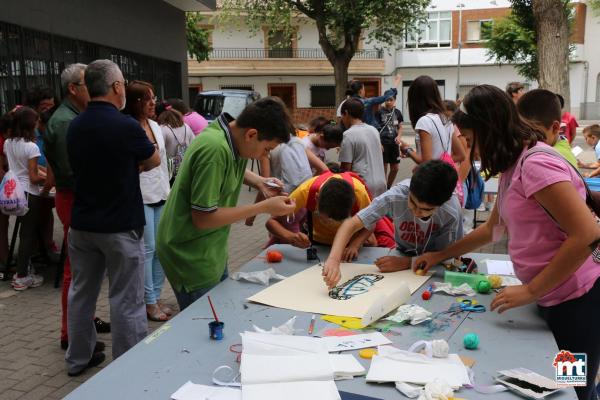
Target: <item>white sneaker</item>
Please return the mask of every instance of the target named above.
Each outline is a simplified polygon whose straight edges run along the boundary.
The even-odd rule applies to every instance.
[[[38,287],[42,285],[44,280],[42,276],[37,275],[33,274],[30,274],[24,277],[16,277],[16,275],[13,277],[12,286],[14,290],[21,291],[25,290],[31,287],[32,288]]]
[[[31,287],[33,288],[41,286],[43,284],[44,280],[43,276],[32,273],[29,275],[32,279],[32,283]]]

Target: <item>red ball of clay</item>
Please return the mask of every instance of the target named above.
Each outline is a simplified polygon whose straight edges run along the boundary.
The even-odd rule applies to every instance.
[[[422,293],[422,299],[424,300],[428,300],[430,299],[432,295],[430,291],[426,291]]]
[[[268,251],[266,255],[267,261],[270,263],[278,263],[282,261],[283,259],[283,254],[278,251]]]

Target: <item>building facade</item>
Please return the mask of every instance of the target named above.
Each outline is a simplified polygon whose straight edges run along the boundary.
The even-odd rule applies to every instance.
[[[333,76],[333,69],[323,53],[318,43],[318,36],[316,26],[308,21],[301,21],[297,26],[296,32],[290,42],[283,46],[278,42],[277,34],[270,36],[266,27],[258,34],[253,36],[249,35],[249,29],[242,25],[240,30],[231,31],[209,24],[203,26],[212,32],[210,38],[213,49],[210,56],[210,60],[199,63],[193,59],[189,61],[189,82],[191,99],[197,91],[217,89],[242,89],[255,90],[263,96],[274,95],[280,96],[294,113],[296,120],[305,121],[314,116],[321,115],[333,117],[335,104],[335,90]],[[364,80],[371,95],[376,95],[381,91],[382,77],[386,72],[386,62],[383,53],[366,44],[361,47],[349,65],[350,76]]]
[[[427,10],[429,22],[418,27],[417,34],[407,35],[398,46],[379,51],[374,44],[363,43],[349,66],[349,79],[357,79],[365,81],[368,96],[378,95],[391,86],[395,73],[402,73],[403,80],[396,106],[403,111],[406,107],[406,94],[411,82],[418,76],[424,74],[432,76],[438,83],[443,98],[452,99],[464,96],[473,86],[484,83],[492,84],[504,88],[511,81],[521,81],[531,88],[536,87],[536,82],[525,82],[512,65],[497,65],[488,55],[485,46],[486,35],[494,21],[511,13],[509,0],[434,0]],[[213,12],[206,12],[204,27],[210,31],[213,50],[209,60],[200,63],[189,59],[189,91],[191,100],[199,90],[236,88],[256,90],[262,95],[279,95],[293,111],[297,122],[306,122],[316,115],[334,116],[335,103],[333,69],[319,47],[316,26],[309,21],[299,21],[295,37],[288,43],[278,42],[276,32],[269,37],[267,26],[255,36],[242,25],[237,31],[214,25]],[[571,108],[573,113],[581,118],[600,118],[600,53],[593,49],[595,38],[600,37],[600,18],[587,9],[585,1],[574,1],[575,21],[572,37],[575,51],[572,56],[570,72]]]
[[[187,55],[185,37],[185,11],[209,9],[200,3],[190,0],[148,0],[143,2],[135,0],[106,0],[102,1],[80,0],[20,0],[3,2],[0,17],[0,111],[5,112],[21,102],[26,89],[39,85],[50,86],[60,97],[60,72],[69,64],[76,62],[88,63],[99,58],[108,58],[117,63],[123,71],[127,80],[140,79],[152,82],[159,97],[187,97]]]

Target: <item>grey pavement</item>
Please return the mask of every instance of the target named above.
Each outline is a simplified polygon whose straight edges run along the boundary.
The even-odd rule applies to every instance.
[[[78,377],[68,377],[65,369],[64,352],[59,346],[61,309],[60,304],[60,290],[53,287],[55,270],[47,270],[41,271],[47,281],[41,287],[20,292],[14,291],[10,285],[10,281],[0,282],[0,400],[19,399],[27,400],[40,399],[60,399],[91,377],[102,368],[110,364],[111,345],[110,334],[99,334],[98,339],[106,343],[107,360],[99,367],[90,369]],[[259,255],[268,237],[264,225],[268,216],[258,216],[252,228],[241,222],[233,224],[229,241],[229,271],[235,271],[248,261]],[[107,295],[107,282],[105,282],[97,306],[97,316],[105,320],[109,321],[109,309]],[[490,253],[506,253],[506,239],[483,248],[479,251]],[[397,181],[410,177],[414,163],[403,159]],[[162,298],[165,303],[176,307],[176,301],[170,286],[166,281]],[[239,204],[248,204],[254,201],[255,191],[249,192],[245,186],[240,196]],[[585,144],[580,134],[575,142],[586,150],[582,158],[591,162],[594,154]],[[57,244],[62,242],[62,228],[58,218],[55,218],[54,236]],[[414,137],[407,128],[406,140],[414,144]],[[157,329],[162,323],[149,322],[150,331]],[[335,157],[335,152],[331,151],[329,156]]]

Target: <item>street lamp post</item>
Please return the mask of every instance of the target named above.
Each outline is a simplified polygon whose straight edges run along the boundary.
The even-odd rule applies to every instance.
[[[460,86],[460,80],[461,60],[462,38],[462,11],[465,6],[465,3],[460,3],[456,6],[459,8],[459,13],[458,44],[457,42],[458,48],[458,57],[457,70],[456,93],[456,100],[460,99],[459,98]]]

